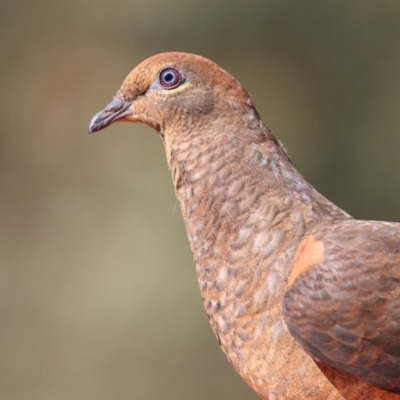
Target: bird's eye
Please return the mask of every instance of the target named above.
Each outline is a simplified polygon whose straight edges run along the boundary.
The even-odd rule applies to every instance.
[[[166,89],[172,89],[178,86],[181,82],[181,76],[179,72],[175,69],[171,68],[167,68],[163,70],[162,70],[159,76],[159,80],[162,87]]]

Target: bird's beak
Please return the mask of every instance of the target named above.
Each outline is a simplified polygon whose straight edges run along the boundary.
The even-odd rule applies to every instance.
[[[120,98],[115,97],[103,110],[94,115],[90,122],[88,130],[90,134],[91,133],[99,131],[105,128],[114,122],[123,120],[125,118],[133,115],[131,108],[132,102],[124,100]]]

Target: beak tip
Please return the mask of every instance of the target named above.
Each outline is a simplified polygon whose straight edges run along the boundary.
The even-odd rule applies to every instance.
[[[88,133],[91,134],[100,130],[104,127],[104,119],[103,112],[100,112],[93,116],[93,117],[90,121],[88,129]]]

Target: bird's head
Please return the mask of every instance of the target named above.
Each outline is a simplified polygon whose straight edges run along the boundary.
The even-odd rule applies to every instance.
[[[173,52],[159,54],[144,61],[135,68],[127,77],[111,103],[93,117],[89,126],[89,133],[98,131],[117,121],[138,122],[143,123],[155,129],[163,136],[165,132],[184,132],[203,125],[205,121],[212,121],[216,118],[228,119],[235,110],[243,110],[243,108],[253,108],[253,103],[246,91],[230,74],[214,63],[207,59],[200,56],[184,53]],[[203,118],[206,114],[210,118]]]

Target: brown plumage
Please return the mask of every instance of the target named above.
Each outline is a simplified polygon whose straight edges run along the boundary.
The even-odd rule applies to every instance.
[[[194,259],[202,297],[211,325],[224,352],[236,370],[262,399],[364,400],[400,398],[400,359],[400,225],[395,223],[357,221],[319,194],[294,167],[282,146],[260,119],[250,96],[232,76],[212,62],[199,56],[182,53],[164,53],[145,60],[128,75],[113,101],[92,119],[89,132],[98,131],[116,121],[144,122],[158,131],[164,142],[168,162],[183,215]]]

